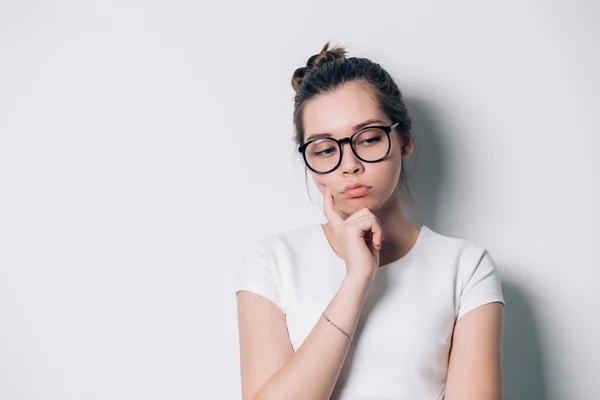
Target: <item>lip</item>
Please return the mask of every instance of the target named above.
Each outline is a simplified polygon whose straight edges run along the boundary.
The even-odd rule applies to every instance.
[[[344,189],[343,193],[346,198],[354,198],[363,196],[368,193],[368,191],[372,188],[369,186],[358,183],[352,183],[347,185]]]

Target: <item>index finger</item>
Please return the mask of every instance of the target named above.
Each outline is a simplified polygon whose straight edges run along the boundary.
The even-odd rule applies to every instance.
[[[323,196],[323,209],[325,216],[329,223],[336,224],[343,222],[342,218],[337,212],[334,208],[334,203],[333,196],[331,193],[329,188],[327,187],[325,192]]]

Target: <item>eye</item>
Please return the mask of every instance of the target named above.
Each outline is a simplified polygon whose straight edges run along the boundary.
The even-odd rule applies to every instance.
[[[307,149],[307,153],[310,157],[317,158],[321,158],[330,157],[338,152],[338,147],[336,142],[332,140],[328,139],[324,139],[313,142],[309,145]]]
[[[381,143],[383,143],[386,138],[386,135],[384,131],[378,128],[368,128],[361,132],[357,134],[357,135],[354,139],[356,144],[361,147],[369,147],[376,146]]]
[[[359,144],[363,145],[364,144],[369,145],[374,144],[380,141],[381,141],[381,137],[376,136],[378,137],[366,138],[368,139],[363,139]]]
[[[330,148],[324,149],[313,153],[313,156],[318,157],[322,157],[329,156],[335,153],[336,151],[336,149],[332,147]]]

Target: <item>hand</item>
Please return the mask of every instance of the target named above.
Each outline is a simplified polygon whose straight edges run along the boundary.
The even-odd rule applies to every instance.
[[[323,210],[334,236],[333,240],[339,246],[340,256],[346,262],[347,276],[355,276],[372,280],[375,276],[378,270],[380,258],[379,254],[384,236],[382,227],[379,220],[368,208],[364,208],[354,213],[344,220],[334,208],[334,199],[328,187],[324,195]]]

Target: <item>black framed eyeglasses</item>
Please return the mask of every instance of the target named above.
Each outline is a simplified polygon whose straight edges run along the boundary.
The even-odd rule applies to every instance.
[[[368,163],[374,163],[384,160],[389,154],[391,147],[390,133],[400,124],[397,122],[389,126],[366,126],[356,131],[351,136],[339,139],[331,138],[317,138],[309,141],[298,147],[298,151],[302,154],[307,167],[314,172],[318,174],[326,174],[331,172],[338,168],[341,163],[343,152],[343,143],[348,142],[355,156],[362,161]]]

